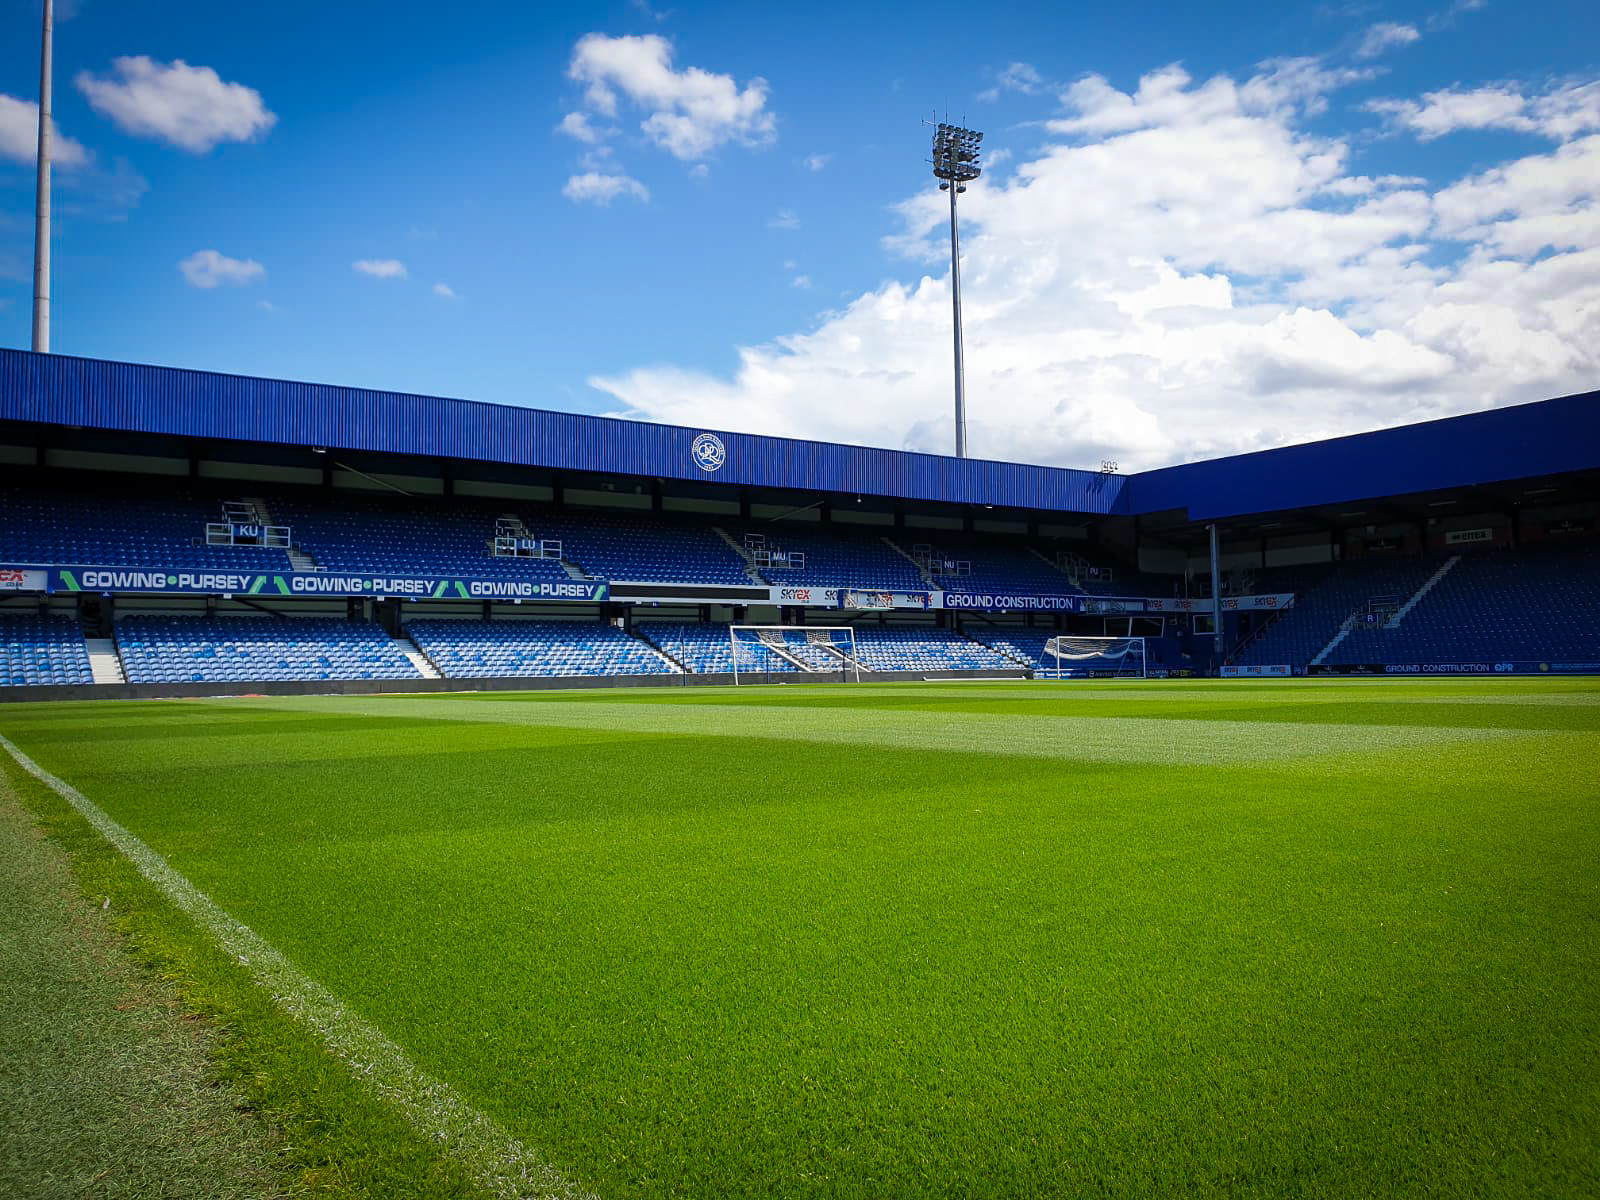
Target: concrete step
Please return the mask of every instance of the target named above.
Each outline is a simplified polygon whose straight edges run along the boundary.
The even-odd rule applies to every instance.
[[[1391,629],[1398,628],[1405,617],[1441,579],[1455,567],[1460,560],[1460,556],[1456,555],[1448,558],[1391,617],[1385,624],[1384,628]]]
[[[119,684],[127,681],[113,638],[90,638],[85,639],[93,680],[97,684]]]
[[[442,674],[432,662],[416,645],[407,634],[392,636],[396,646],[418,670],[424,678],[435,679],[443,678]]]

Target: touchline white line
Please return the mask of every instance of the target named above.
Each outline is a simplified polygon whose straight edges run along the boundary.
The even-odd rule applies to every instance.
[[[592,1195],[410,1060],[404,1051],[374,1026],[351,1011],[268,942],[225,911],[135,835],[115,821],[78,790],[41,767],[1,734],[0,745],[27,771],[65,799],[178,908],[210,934],[225,951],[241,963],[284,1011],[311,1028],[360,1081],[401,1113],[420,1134],[452,1154],[484,1188],[506,1200],[596,1200]]]

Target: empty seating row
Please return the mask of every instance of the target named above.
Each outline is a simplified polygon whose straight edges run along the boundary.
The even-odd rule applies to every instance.
[[[105,497],[62,489],[46,489],[0,488],[0,562],[21,563],[144,566],[154,568],[194,567],[259,571],[288,569],[289,563],[284,550],[259,546],[205,545],[206,525],[224,519],[218,499],[193,497],[181,492],[156,498],[137,494],[117,495],[111,503]]]
[[[691,623],[645,622],[635,627],[638,634],[682,665],[687,672],[697,674],[731,673],[734,668],[734,653],[728,625],[712,623]],[[756,672],[799,672],[798,667],[758,642],[747,642],[740,650],[740,670]]]
[[[60,617],[0,614],[0,686],[55,685],[86,684],[92,682],[91,670],[82,631],[74,620]]]
[[[1322,576],[1319,583],[1296,594],[1295,602],[1234,658],[1240,665],[1286,665],[1303,668],[1337,636],[1346,621],[1365,612],[1383,614],[1409,597],[1438,569],[1441,560],[1382,560],[1360,559],[1339,564]]]
[[[1354,628],[1327,658],[1329,663],[1428,663],[1474,661],[1600,661],[1600,547],[1588,545],[1519,551],[1481,550],[1462,555],[1391,629],[1382,623]]]
[[[428,498],[288,491],[244,501],[186,492],[101,495],[43,487],[0,489],[0,562],[269,571],[291,570],[290,552],[280,547],[206,544],[206,526],[249,512],[258,523],[286,530],[305,570],[560,582],[575,575],[629,581],[856,588],[916,592],[941,587],[1027,593],[1068,593],[1078,590],[1066,573],[1024,546],[955,534],[936,545],[921,543],[916,532],[878,533],[838,526],[809,528],[791,522],[744,524],[668,514],[626,514],[578,510],[505,500]],[[526,557],[496,553],[497,535],[561,545],[559,556]],[[741,549],[754,540],[775,554],[757,561]],[[948,558],[965,564],[961,572],[925,569]],[[1108,590],[1138,595],[1126,585]]]
[[[787,556],[779,560],[800,565],[761,566],[760,575],[777,586],[838,587],[898,591],[927,591],[930,586],[915,563],[878,536],[843,530],[810,530],[772,524],[731,528],[727,531],[740,545],[758,545],[769,554],[769,563],[778,555]]]
[[[378,625],[358,621],[310,618],[133,616],[116,622],[116,643],[129,683],[286,681],[291,680],[419,679],[420,673]]]
[[[857,656],[863,665],[874,671],[913,671],[1014,670],[1019,665],[1000,652],[953,631],[931,628],[863,626],[855,630]]]
[[[675,668],[650,646],[613,625],[570,621],[480,621],[423,618],[406,624],[406,631],[443,676],[450,678],[543,677],[659,674],[675,674]]]
[[[1027,548],[989,542],[974,538],[944,538],[937,541],[917,541],[907,535],[896,544],[904,544],[913,557],[928,563],[935,586],[949,590],[1048,595],[1078,594],[1082,591],[1063,570]]]

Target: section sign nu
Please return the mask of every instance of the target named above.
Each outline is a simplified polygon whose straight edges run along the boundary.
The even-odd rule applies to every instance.
[[[200,569],[158,570],[116,567],[73,566],[37,571],[43,591],[73,592],[350,597],[403,597],[407,598],[592,602],[606,600],[610,587],[605,580],[539,581],[335,572],[236,572]]]

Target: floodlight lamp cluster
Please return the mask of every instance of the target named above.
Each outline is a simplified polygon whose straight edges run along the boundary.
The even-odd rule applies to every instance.
[[[941,181],[939,190],[948,190],[953,184],[958,193],[966,191],[965,183],[978,178],[981,173],[980,158],[983,133],[944,123],[936,125],[933,146],[933,174]]]

